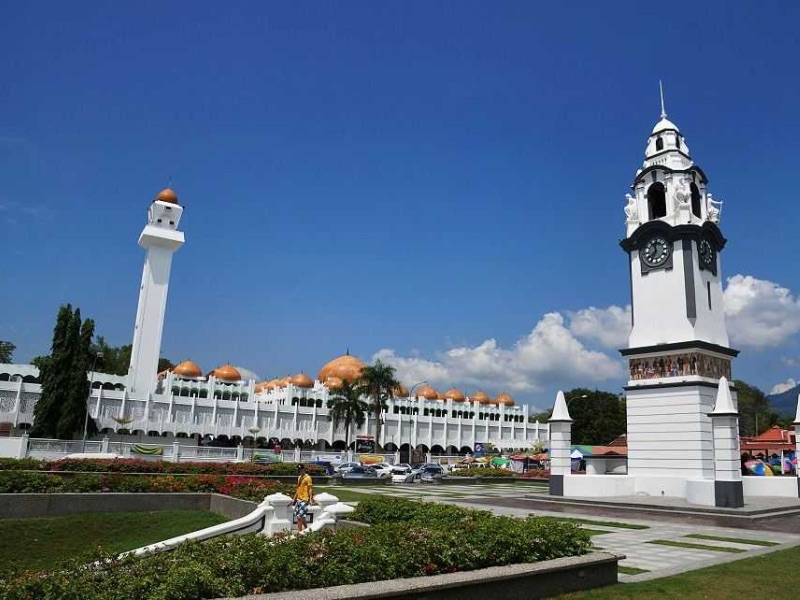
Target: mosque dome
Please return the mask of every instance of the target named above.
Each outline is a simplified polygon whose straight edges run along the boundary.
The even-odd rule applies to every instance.
[[[496,397],[495,401],[497,405],[513,406],[515,403],[512,397],[506,392],[502,392]]]
[[[398,398],[409,398],[409,390],[401,384],[396,387],[393,391],[394,396]]]
[[[325,381],[325,386],[330,390],[338,390],[342,388],[343,382],[341,378],[334,376],[329,376]]]
[[[210,374],[211,375],[220,380],[232,382],[242,380],[241,374],[239,372],[233,365],[227,364],[213,370]]]
[[[202,371],[197,364],[190,360],[186,360],[172,368],[172,373],[180,377],[189,378],[195,378],[202,377]]]
[[[304,388],[308,389],[313,388],[314,382],[309,376],[303,373],[299,373],[292,378],[292,384],[299,388]]]
[[[446,400],[445,395],[437,390],[437,397],[436,399],[440,401],[444,401]]]
[[[176,193],[170,188],[165,188],[156,195],[155,200],[169,203],[178,204],[178,198]]]
[[[263,381],[258,383],[254,386],[254,393],[261,393],[265,390],[268,383],[267,381]]]
[[[427,400],[437,400],[439,395],[438,391],[433,388],[429,386],[426,386],[417,391],[417,398],[423,398]]]
[[[477,401],[481,404],[491,404],[491,398],[483,391],[479,390],[470,397],[473,402]]]
[[[357,380],[361,375],[362,370],[366,367],[365,363],[353,356],[346,354],[330,361],[321,368],[318,374],[318,380],[325,382],[332,376],[351,383]]]
[[[273,390],[277,388],[281,387],[280,381],[277,379],[273,379],[271,380],[265,384],[264,389],[269,390]]]
[[[463,402],[466,398],[463,392],[457,389],[453,388],[445,392],[444,397],[455,402]]]

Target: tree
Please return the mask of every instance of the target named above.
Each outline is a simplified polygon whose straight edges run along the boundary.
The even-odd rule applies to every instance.
[[[16,347],[12,342],[0,340],[0,363],[9,363],[13,362],[13,353]]]
[[[90,318],[82,322],[79,308],[75,310],[68,304],[59,308],[53,336],[50,355],[34,359],[40,370],[42,394],[34,409],[35,420],[32,435],[42,437],[72,438],[81,433],[85,422],[90,384],[88,380],[87,373],[93,363],[94,355],[92,344],[94,332],[94,322]],[[89,433],[94,433],[95,424],[91,421],[87,424]]]
[[[395,377],[395,368],[378,360],[374,364],[364,368],[359,379],[359,385],[364,395],[368,397],[375,417],[375,442],[378,447],[380,443],[381,423],[381,412],[388,408],[387,401],[393,397],[393,390],[401,384]]]
[[[364,424],[366,412],[368,411],[369,407],[368,403],[361,399],[362,395],[362,391],[357,384],[344,381],[342,385],[331,399],[331,404],[330,415],[333,421],[335,427],[343,422],[345,427],[346,446],[349,450],[350,440],[350,430],[352,423],[359,427]]]
[[[99,352],[103,353],[103,372],[116,375],[124,376],[128,374],[131,359],[132,349],[132,344],[115,347],[109,345],[103,336],[98,336],[96,342],[93,346],[95,353]],[[160,358],[158,364],[157,371],[160,372],[174,367],[175,365],[168,359],[164,358]]]
[[[615,394],[608,392],[583,388],[576,388],[564,393],[569,413],[573,420],[571,434],[572,444],[599,445],[608,444],[620,435],[626,433],[627,428],[625,400]],[[547,422],[552,414],[552,409],[536,415],[540,422]]]
[[[777,423],[779,416],[772,411],[766,395],[759,388],[752,386],[741,380],[733,380],[737,393],[737,400],[739,415],[739,430],[740,436],[753,436],[758,435]]]

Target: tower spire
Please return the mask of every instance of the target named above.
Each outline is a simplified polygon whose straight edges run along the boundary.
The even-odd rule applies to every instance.
[[[660,97],[661,105],[661,119],[666,119],[667,115],[666,111],[665,110],[665,106],[662,81],[660,79],[659,82]]]

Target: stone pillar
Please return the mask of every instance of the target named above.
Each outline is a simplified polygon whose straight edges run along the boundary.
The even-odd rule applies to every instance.
[[[105,454],[109,452],[109,439],[106,435],[101,441],[101,448],[100,452]]]
[[[236,461],[241,463],[244,459],[244,448],[242,444],[238,444],[237,448],[236,449]]]
[[[173,442],[173,449],[171,458],[171,462],[175,463],[179,462],[180,450],[180,445],[178,441],[177,440]]]
[[[552,415],[549,421],[550,470],[549,494],[555,496],[564,496],[564,478],[570,474],[571,470],[570,448],[571,444],[571,426],[572,420],[569,414],[563,391],[558,391]]]
[[[20,439],[17,456],[16,458],[22,459],[27,457],[28,453],[29,443],[29,437],[27,433],[23,433]]]
[[[739,442],[738,421],[739,414],[732,401],[728,380],[724,376],[720,378],[714,410],[709,415],[712,425],[714,453],[715,507],[738,508],[744,506],[742,474],[741,473],[741,458]]]

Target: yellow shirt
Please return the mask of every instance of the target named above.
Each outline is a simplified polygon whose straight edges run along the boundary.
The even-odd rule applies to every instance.
[[[298,479],[297,488],[295,496],[297,500],[307,502],[310,500],[312,488],[312,477],[306,473],[299,476]]]

